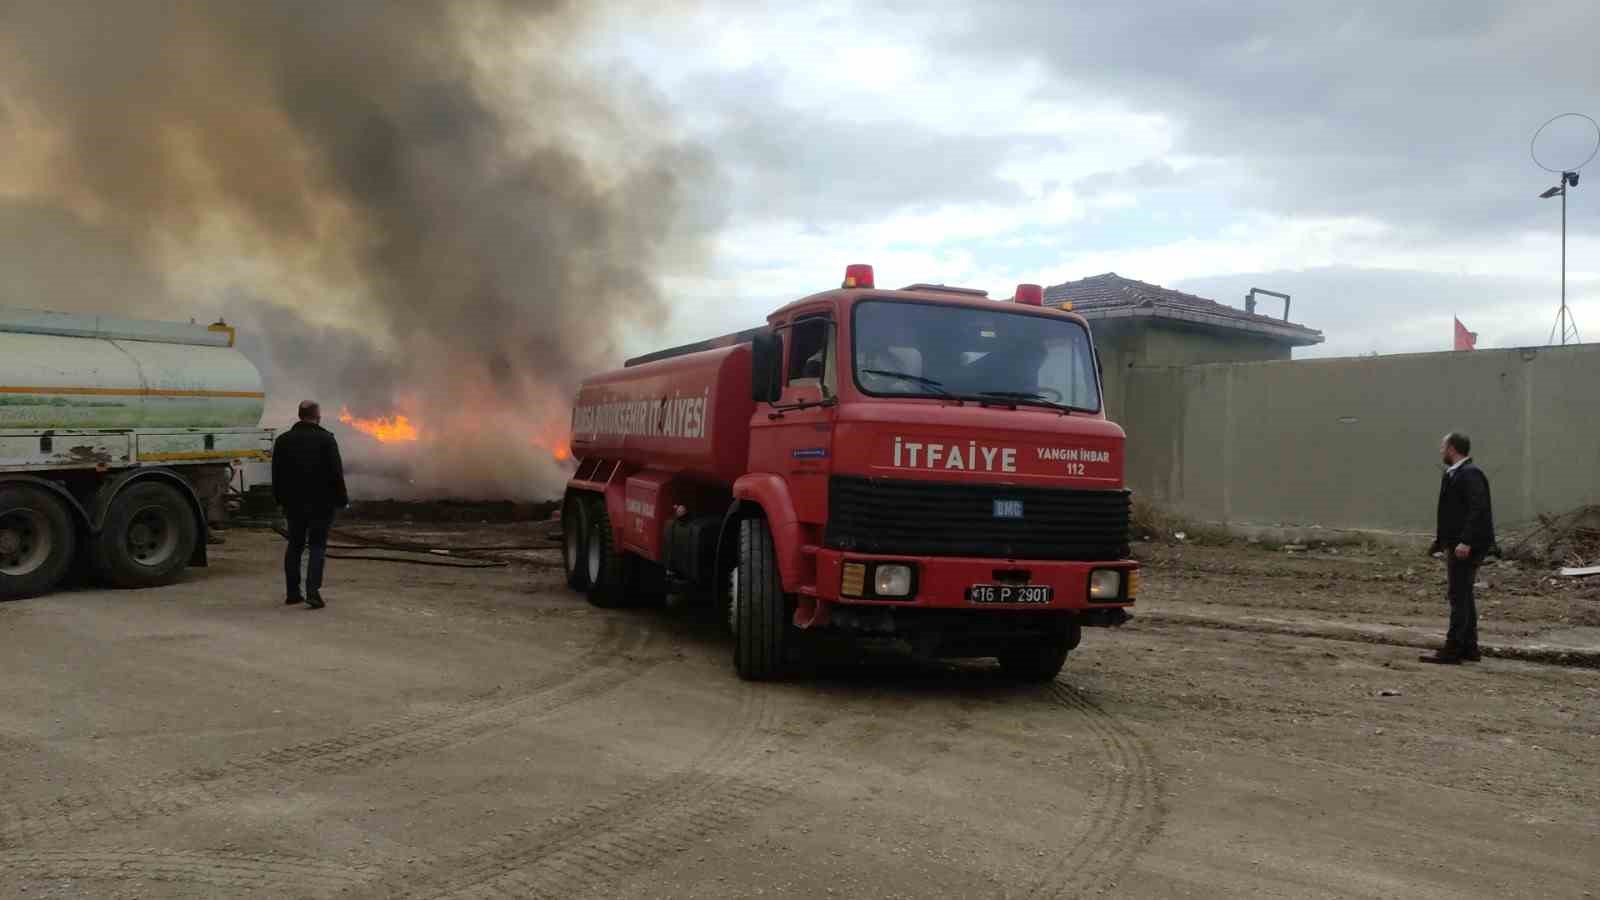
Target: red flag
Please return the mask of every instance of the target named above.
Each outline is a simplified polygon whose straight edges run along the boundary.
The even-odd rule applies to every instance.
[[[1454,321],[1454,350],[1459,351],[1468,350],[1474,350],[1477,337],[1477,333],[1468,331],[1457,317]]]

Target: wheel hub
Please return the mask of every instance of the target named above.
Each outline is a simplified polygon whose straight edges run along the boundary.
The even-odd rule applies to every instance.
[[[29,507],[0,512],[0,573],[15,577],[31,574],[45,564],[55,547],[50,525],[40,512]]]
[[[130,521],[125,535],[127,550],[134,560],[144,565],[155,566],[163,564],[175,549],[177,534],[168,521],[165,512],[156,506],[139,511]]]

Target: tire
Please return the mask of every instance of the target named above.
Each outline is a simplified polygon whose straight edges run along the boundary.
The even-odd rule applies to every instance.
[[[174,583],[188,564],[197,546],[199,529],[191,505],[175,487],[164,483],[147,481],[127,486],[113,500],[95,544],[95,566],[102,577],[115,586],[126,588],[152,587]]]
[[[28,484],[0,485],[0,601],[29,597],[47,593],[56,587],[71,566],[76,550],[77,533],[71,513],[63,502],[47,490]]]
[[[1017,644],[1001,653],[997,659],[1004,674],[1015,680],[1032,683],[1046,683],[1054,680],[1061,670],[1071,650],[1077,646],[1081,632],[1075,623],[1067,630]]]
[[[570,493],[562,510],[563,542],[563,562],[569,587],[580,592],[587,591],[589,584],[586,562],[588,537],[586,503],[580,495]]]
[[[613,531],[609,517],[602,500],[587,501],[585,519],[588,524],[588,534],[585,544],[586,576],[589,603],[599,608],[619,608],[627,605],[627,563],[625,555],[615,545]]]
[[[781,677],[786,668],[787,653],[792,642],[792,609],[783,588],[770,529],[763,518],[748,518],[739,523],[739,553],[734,585],[732,624],[735,638],[734,662],[739,678],[754,681],[772,680]]]

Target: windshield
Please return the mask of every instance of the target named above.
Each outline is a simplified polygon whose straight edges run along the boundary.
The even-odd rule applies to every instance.
[[[887,301],[864,301],[856,306],[853,327],[854,378],[862,391],[877,396],[952,396],[1001,402],[1036,400],[1096,413],[1101,408],[1094,361],[1087,329],[1070,319],[1014,313],[998,306],[992,310],[930,304]]]

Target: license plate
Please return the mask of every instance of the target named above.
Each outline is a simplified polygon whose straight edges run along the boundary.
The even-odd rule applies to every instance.
[[[975,604],[1019,604],[1046,605],[1052,602],[1053,588],[1049,586],[1017,585],[974,585],[968,589],[968,601]]]

